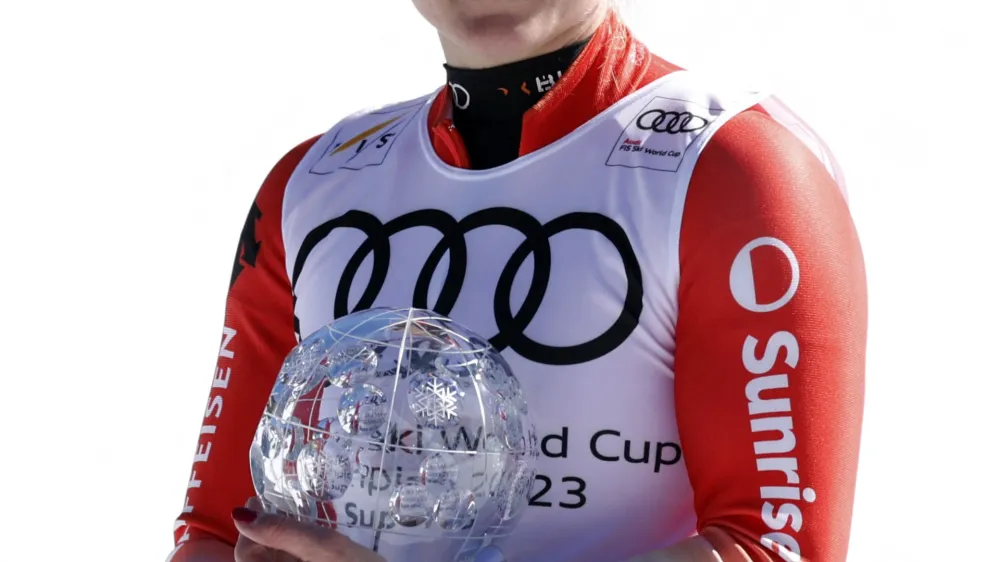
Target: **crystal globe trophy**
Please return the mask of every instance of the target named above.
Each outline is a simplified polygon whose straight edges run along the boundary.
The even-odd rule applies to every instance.
[[[377,551],[388,560],[465,561],[509,535],[526,508],[535,476],[538,441],[520,386],[506,361],[485,339],[449,319],[428,310],[379,308],[357,312],[340,318],[304,339],[287,357],[279,373],[250,450],[250,462],[255,491],[267,510],[332,527],[362,545]]]

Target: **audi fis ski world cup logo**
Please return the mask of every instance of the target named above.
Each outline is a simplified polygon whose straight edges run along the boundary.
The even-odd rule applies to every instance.
[[[510,348],[529,361],[551,365],[569,365],[585,363],[605,355],[624,343],[638,325],[643,306],[643,286],[639,261],[624,229],[613,219],[597,213],[581,212],[568,213],[543,223],[524,211],[507,207],[486,208],[458,220],[442,210],[426,209],[409,212],[384,223],[372,214],[358,210],[349,211],[312,229],[304,239],[294,262],[291,281],[297,304],[299,296],[299,281],[311,254],[329,237],[348,230],[360,231],[365,236],[351,255],[329,266],[341,276],[330,280],[336,284],[332,306],[334,318],[377,306],[400,303],[376,303],[388,278],[392,256],[390,240],[394,235],[431,227],[440,234],[440,239],[427,253],[414,281],[411,306],[449,316],[469,278],[467,274],[470,252],[466,237],[474,231],[486,227],[502,227],[516,231],[524,238],[510,253],[495,283],[492,306],[497,332],[487,339],[499,351]],[[525,332],[542,307],[553,271],[552,237],[571,231],[588,231],[602,237],[617,254],[625,274],[625,288],[620,310],[616,318],[607,318],[595,331],[601,332],[591,339],[566,345],[550,345],[532,339]],[[527,280],[526,294],[512,300],[516,277],[519,285]],[[364,287],[353,308],[348,304],[351,290],[355,285]],[[365,283],[355,283],[364,262],[368,278]],[[432,284],[440,288],[434,303],[429,302]],[[530,258],[530,275],[518,275]],[[298,312],[296,307],[296,329],[300,335]],[[504,255],[492,255],[491,259],[504,259]],[[405,254],[412,260],[412,249]],[[323,303],[309,303],[311,308]]]
[[[621,134],[607,162],[607,166],[620,166],[634,168],[644,168],[672,172],[678,170],[687,149],[711,123],[720,110],[706,107],[688,101],[669,98],[655,97],[638,112]]]

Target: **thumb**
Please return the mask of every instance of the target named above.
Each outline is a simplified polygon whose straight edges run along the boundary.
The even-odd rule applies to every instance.
[[[232,517],[239,532],[248,539],[262,546],[286,552],[302,560],[319,562],[336,558],[336,554],[343,550],[346,538],[335,531],[299,521],[283,515],[266,513],[246,508],[240,507],[233,510]]]

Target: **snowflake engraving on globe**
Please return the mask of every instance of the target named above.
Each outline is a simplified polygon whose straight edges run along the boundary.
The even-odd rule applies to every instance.
[[[521,387],[505,360],[485,339],[447,318],[428,310],[377,308],[347,315],[307,337],[285,358],[250,450],[251,471],[256,491],[267,509],[318,524],[332,526],[362,545],[376,550],[388,560],[472,560],[478,550],[494,545],[511,533],[527,506],[534,485],[538,440]]]

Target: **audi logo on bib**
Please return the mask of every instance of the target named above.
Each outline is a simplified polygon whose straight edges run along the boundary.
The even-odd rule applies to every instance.
[[[637,129],[647,130],[659,133],[678,134],[695,132],[707,126],[708,122],[703,118],[688,112],[667,111],[659,109],[652,109],[640,115],[636,122]]]
[[[305,238],[294,263],[292,277],[293,290],[311,252],[325,239],[338,229],[347,228],[361,231],[366,237],[346,262],[336,287],[333,306],[335,318],[373,306],[387,279],[391,257],[390,237],[411,229],[430,226],[441,234],[441,239],[429,252],[417,276],[413,291],[412,306],[432,310],[446,316],[450,314],[465,284],[469,253],[465,236],[476,229],[488,226],[500,226],[512,229],[523,235],[524,239],[509,255],[496,283],[493,299],[493,310],[498,332],[488,339],[499,352],[509,347],[526,359],[547,365],[568,365],[584,363],[599,358],[621,345],[637,327],[643,306],[643,288],[639,261],[625,231],[613,219],[597,213],[577,212],[566,214],[542,223],[524,211],[505,206],[480,210],[458,220],[442,210],[426,209],[409,212],[384,223],[365,211],[353,210],[317,226]],[[627,284],[620,314],[601,334],[590,340],[567,346],[551,346],[532,339],[524,333],[538,312],[548,290],[552,264],[551,237],[570,230],[591,231],[604,237],[618,253],[626,275]],[[527,293],[519,309],[513,311],[510,304],[515,278],[529,256],[533,266]],[[349,293],[362,264],[371,255],[373,259],[370,276],[356,305],[351,310],[348,303]],[[448,255],[443,284],[435,303],[428,302],[434,274]]]

